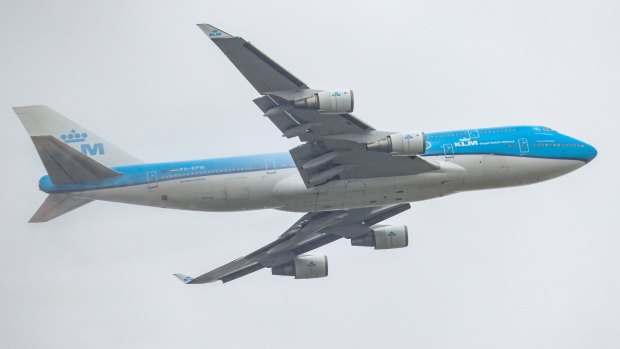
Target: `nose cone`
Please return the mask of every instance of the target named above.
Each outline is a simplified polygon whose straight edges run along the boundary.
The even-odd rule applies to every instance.
[[[584,146],[583,150],[584,152],[584,157],[586,160],[586,162],[589,162],[593,160],[597,155],[597,149],[592,146],[584,142],[582,142]]]
[[[598,153],[595,147],[585,142],[575,138],[564,135],[561,135],[561,137],[565,137],[564,139],[560,138],[558,140],[559,144],[565,142],[576,145],[578,147],[570,147],[566,154],[567,156],[582,161],[584,165],[588,163],[596,157]]]

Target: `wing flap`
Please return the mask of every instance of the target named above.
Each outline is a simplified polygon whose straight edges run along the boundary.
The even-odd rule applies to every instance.
[[[264,115],[270,119],[286,137],[287,132],[290,128],[302,125],[308,125],[304,132],[292,135],[288,138],[297,137],[303,142],[320,140],[324,136],[335,136],[343,134],[366,134],[375,129],[373,127],[363,122],[351,114],[322,114],[313,110],[305,110],[292,108],[291,105],[270,103],[269,100],[260,98],[253,101],[264,111]]]
[[[302,178],[308,188],[325,183],[333,178],[342,179],[356,179],[413,175],[436,170],[441,167],[419,156],[403,157],[392,156],[386,153],[366,151],[359,143],[329,140],[330,141],[307,143],[290,150],[291,155]],[[316,178],[321,179],[316,182]]]
[[[264,268],[265,267],[257,263],[250,265],[243,268],[232,273],[226,275],[220,278],[220,280],[224,283],[231,281],[249,274]]]

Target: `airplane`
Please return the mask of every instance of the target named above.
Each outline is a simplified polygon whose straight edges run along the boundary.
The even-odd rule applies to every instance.
[[[328,257],[307,254],[312,250],[343,238],[350,240],[352,246],[372,247],[377,250],[403,248],[410,244],[407,225],[386,225],[381,222],[410,208],[411,202],[441,197],[459,192],[516,186],[542,182],[571,172],[593,160],[598,154],[593,146],[544,126],[519,126],[482,128],[426,133],[421,131],[397,132],[377,130],[352,114],[354,107],[354,92],[346,89],[320,90],[311,88],[247,41],[208,24],[197,24],[261,95],[253,101],[286,138],[297,137],[302,144],[288,152],[162,163],[144,163],[46,106],[15,106],[14,110],[28,132],[47,172],[39,181],[40,190],[49,194],[29,222],[45,222],[96,200],[196,211],[233,211],[271,209],[306,213],[273,241],[255,251],[195,278],[182,274],[173,274],[185,284],[200,284],[221,281],[226,283],[267,267],[273,275],[291,276],[296,279],[322,278],[328,275]]]

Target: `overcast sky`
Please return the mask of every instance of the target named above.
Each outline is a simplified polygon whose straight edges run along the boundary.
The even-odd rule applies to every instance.
[[[0,137],[2,141],[0,261],[0,348],[220,348],[249,347],[288,348],[617,348],[620,344],[620,193],[618,157],[620,116],[620,3],[616,1],[251,1],[0,1]],[[44,170],[29,138],[10,107],[45,103],[148,163],[289,150],[297,141],[284,139],[251,101],[258,94],[195,24],[206,21],[250,41],[313,88],[350,88],[356,92],[355,114],[377,128],[396,131],[423,130],[429,131],[525,124],[546,125],[596,146],[600,155],[589,165],[556,180],[525,187],[465,193],[419,203],[388,222],[409,225],[412,243],[405,249],[382,251],[352,247],[342,240],[315,251],[330,256],[330,277],[311,281],[272,276],[266,269],[227,284],[185,286],[171,275],[177,272],[198,275],[270,242],[301,215],[270,210],[235,213],[188,212],[97,202],[45,224],[26,223],[46,196],[36,186]]]

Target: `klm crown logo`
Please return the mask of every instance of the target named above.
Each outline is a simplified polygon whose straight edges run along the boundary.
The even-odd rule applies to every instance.
[[[105,154],[104,143],[97,143],[89,144],[85,142],[87,142],[88,134],[84,132],[79,132],[73,129],[69,132],[61,135],[60,138],[63,142],[68,144],[73,143],[84,143],[80,145],[80,150],[83,154],[92,156],[101,155]]]
[[[390,231],[387,235],[390,237],[392,237],[392,238],[396,236],[396,233],[394,231]]]
[[[62,140],[66,143],[85,142],[87,137],[88,137],[88,134],[83,132],[84,133],[77,132],[77,131],[73,129],[67,134],[63,134],[60,136],[61,140]]]
[[[314,261],[310,261],[307,265],[309,267],[316,267],[316,263]]]

